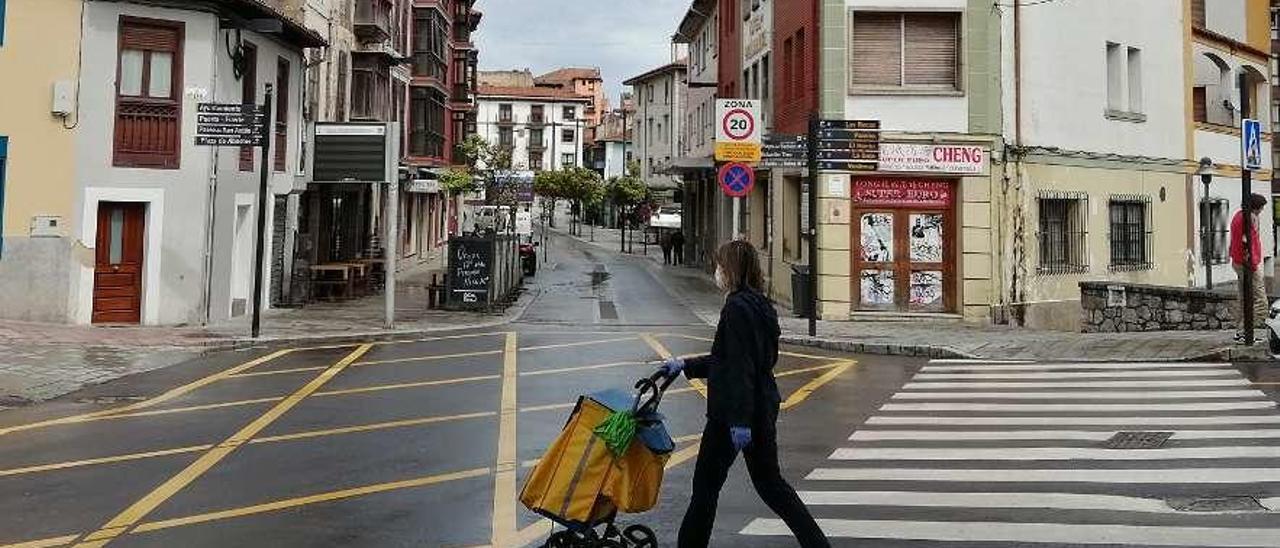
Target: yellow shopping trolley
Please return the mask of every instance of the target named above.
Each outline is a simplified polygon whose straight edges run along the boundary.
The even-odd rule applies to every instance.
[[[615,389],[580,397],[563,430],[547,450],[524,485],[519,499],[529,509],[552,520],[566,528],[551,535],[544,546],[549,548],[590,547],[615,548],[657,548],[656,536],[650,528],[638,524],[619,529],[615,521],[618,512],[633,513],[649,510],[656,504],[666,462],[675,446],[663,424],[663,417],[656,412],[661,396],[674,379],[658,373],[636,382],[634,395]]]

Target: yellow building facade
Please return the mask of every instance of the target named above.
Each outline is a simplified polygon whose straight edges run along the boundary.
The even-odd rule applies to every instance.
[[[74,142],[76,127],[75,101],[83,2],[76,0],[7,0],[3,21],[4,29],[0,52],[0,133],[7,142],[0,228],[4,248],[0,257],[0,303],[4,303],[4,317],[48,321],[67,321],[70,258],[92,262],[92,253],[84,249],[72,250],[71,227],[65,225],[75,205],[75,173]]]

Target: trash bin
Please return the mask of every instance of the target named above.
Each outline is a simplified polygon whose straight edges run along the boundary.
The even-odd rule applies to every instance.
[[[804,264],[794,264],[790,266],[792,270],[791,281],[793,312],[796,317],[808,318],[810,314],[811,306],[810,265]]]

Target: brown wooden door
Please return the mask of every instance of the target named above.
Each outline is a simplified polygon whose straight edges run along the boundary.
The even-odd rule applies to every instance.
[[[100,202],[98,212],[92,319],[93,323],[140,323],[142,286],[142,271],[144,258],[145,204],[120,202]]]

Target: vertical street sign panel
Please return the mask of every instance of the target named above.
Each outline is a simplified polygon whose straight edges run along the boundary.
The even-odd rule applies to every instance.
[[[745,162],[759,162],[761,158],[761,136],[760,101],[745,99],[717,99],[715,157],[716,161]]]
[[[1242,165],[1244,169],[1256,171],[1263,168],[1263,159],[1262,134],[1260,121],[1255,119],[1243,119],[1242,124]]]

